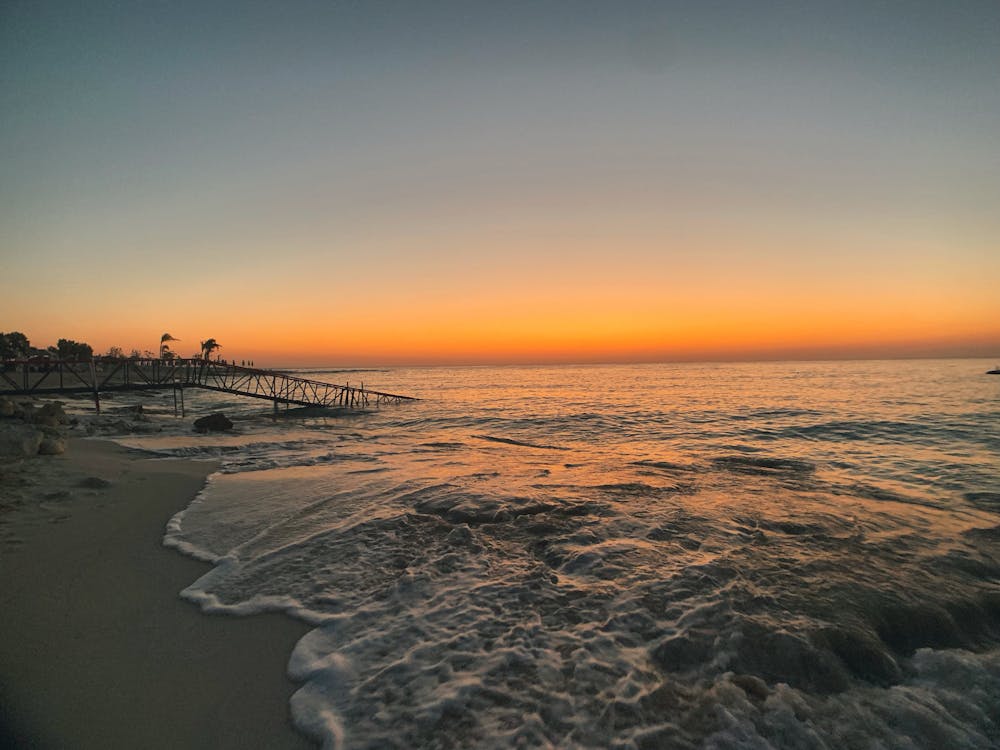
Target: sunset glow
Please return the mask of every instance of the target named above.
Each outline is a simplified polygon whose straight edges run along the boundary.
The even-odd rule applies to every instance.
[[[181,339],[174,350],[188,356],[210,335],[222,343],[221,356],[284,365],[638,361],[799,357],[992,356],[1000,350],[1000,227],[995,206],[1000,190],[1000,93],[996,84],[998,15],[937,9],[939,15],[869,11],[748,14],[740,4],[708,10],[635,3],[620,8],[582,3],[566,18],[554,7],[450,9],[328,4],[285,12],[261,3],[234,14],[193,5],[186,12],[110,5],[101,12],[7,7],[0,31],[0,155],[6,170],[0,189],[1,330],[21,330],[42,347],[63,336],[106,348],[152,349],[163,330]]]

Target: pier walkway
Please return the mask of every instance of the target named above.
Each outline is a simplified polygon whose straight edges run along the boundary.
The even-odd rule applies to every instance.
[[[175,389],[175,406],[179,392],[183,409],[183,389],[194,387],[272,401],[276,411],[279,404],[352,409],[418,400],[413,397],[370,390],[363,387],[333,384],[299,377],[279,371],[261,369],[202,359],[120,359],[100,358],[86,362],[43,360],[0,361],[0,395],[21,395],[46,396],[64,394],[90,394],[99,412],[101,392]]]

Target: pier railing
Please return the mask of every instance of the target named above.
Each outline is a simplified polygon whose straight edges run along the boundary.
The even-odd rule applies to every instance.
[[[286,372],[248,367],[225,362],[197,359],[123,359],[98,358],[84,362],[61,360],[24,360],[0,362],[0,395],[92,394],[99,410],[100,392],[175,389],[182,393],[185,388],[194,387],[273,401],[276,410],[279,404],[357,409],[418,399],[407,396],[377,391],[358,386],[334,384],[298,377]]]

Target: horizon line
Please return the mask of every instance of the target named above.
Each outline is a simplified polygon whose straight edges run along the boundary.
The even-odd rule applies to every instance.
[[[548,362],[542,361],[504,362],[389,363],[328,365],[318,364],[280,364],[257,369],[275,369],[279,368],[342,371],[369,371],[405,368],[435,368],[552,367],[668,365],[731,364],[791,363],[907,361],[960,360],[976,360],[991,361],[1000,357],[990,357],[983,355],[947,354],[941,355],[854,356],[836,357],[827,356],[805,357],[724,358],[644,360],[604,360]]]

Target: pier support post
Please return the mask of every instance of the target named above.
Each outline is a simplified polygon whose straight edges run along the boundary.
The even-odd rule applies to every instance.
[[[96,366],[92,358],[89,363],[90,367],[90,373],[92,378],[94,399],[96,412],[100,415],[100,403],[98,382],[96,370]]]

